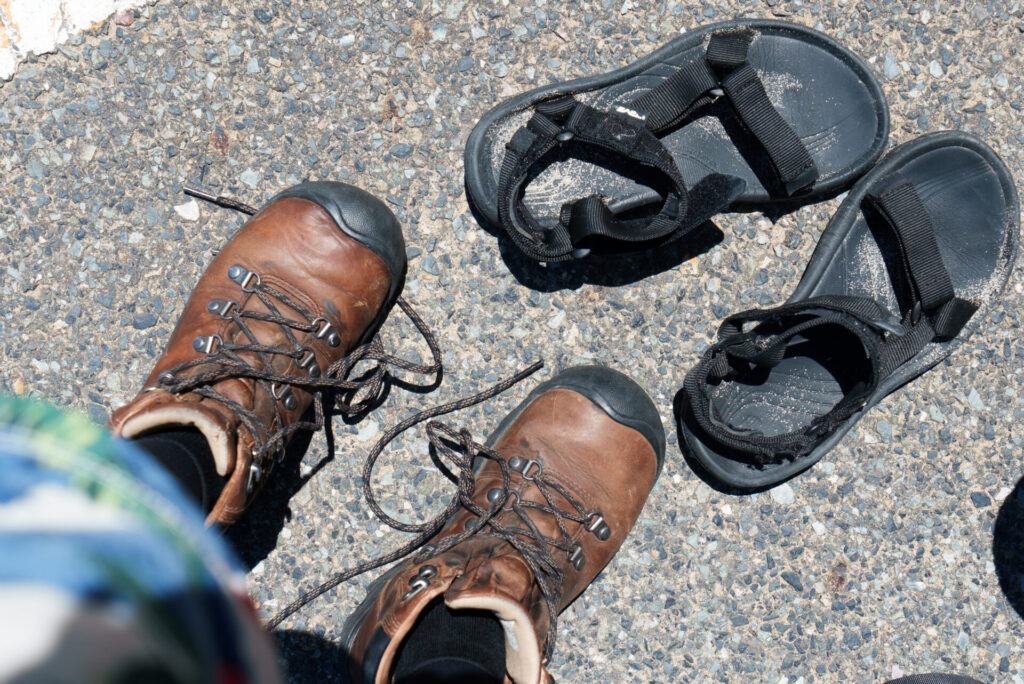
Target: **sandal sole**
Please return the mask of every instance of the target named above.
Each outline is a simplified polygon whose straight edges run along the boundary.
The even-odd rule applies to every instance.
[[[1019,247],[1019,205],[1013,180],[1003,161],[983,141],[962,132],[934,132],[895,148],[852,189],[824,231],[801,280],[788,302],[799,301],[826,294],[870,295],[892,313],[899,310],[883,254],[891,249],[878,243],[861,213],[861,201],[877,182],[897,170],[915,184],[933,222],[940,250],[958,296],[970,299],[979,307],[955,339],[931,343],[881,382],[862,410],[847,419],[838,430],[805,456],[788,462],[760,467],[728,456],[702,440],[683,398],[677,404],[677,425],[691,456],[716,481],[742,489],[762,489],[776,485],[808,469],[834,447],[862,416],[881,400],[949,356],[978,329],[1005,290]],[[822,405],[832,406],[843,395],[839,386],[821,366],[815,367],[799,356],[780,376],[790,381],[780,383],[774,375],[747,395],[759,406],[776,407],[788,401],[789,414],[779,410],[748,411],[740,417],[747,420],[746,428],[757,429],[749,421],[759,421],[764,435],[792,428],[799,410],[820,416]],[[745,397],[732,396],[729,413],[740,416]],[[969,225],[970,239],[964,237]]]

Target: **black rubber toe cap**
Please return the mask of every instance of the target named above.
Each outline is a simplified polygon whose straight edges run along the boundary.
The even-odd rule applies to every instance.
[[[363,190],[344,183],[331,181],[317,181],[299,184],[278,194],[272,201],[289,197],[302,198],[318,204],[330,215],[343,232],[365,245],[385,261],[392,273],[392,296],[401,283],[406,264],[405,242],[401,227],[396,217],[381,200]]]
[[[653,401],[643,388],[626,375],[605,366],[587,365],[566,369],[535,388],[528,396],[501,424],[488,441],[492,445],[518,415],[537,397],[550,389],[567,389],[585,396],[617,422],[640,432],[652,446],[657,459],[657,471],[659,476],[663,466],[666,449],[666,438],[659,413]]]

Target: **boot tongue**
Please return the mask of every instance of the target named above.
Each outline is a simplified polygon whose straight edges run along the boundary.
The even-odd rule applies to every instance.
[[[464,573],[455,579],[445,592],[445,603],[453,610],[483,610],[491,612],[499,619],[504,631],[506,651],[506,668],[511,679],[516,684],[537,684],[541,677],[541,645],[547,636],[548,610],[535,581],[533,573],[519,554],[507,543],[486,537],[467,540],[461,546],[472,544],[485,547],[471,553]]]

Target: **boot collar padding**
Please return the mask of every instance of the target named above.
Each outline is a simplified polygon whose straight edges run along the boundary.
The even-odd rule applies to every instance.
[[[541,680],[541,664],[540,649],[535,629],[532,622],[522,607],[513,601],[496,596],[485,596],[469,594],[446,598],[446,603],[452,610],[484,610],[494,613],[499,619],[504,630],[506,649],[506,668],[511,679],[516,684],[539,684]]]
[[[127,419],[119,430],[121,436],[126,439],[133,439],[155,430],[177,427],[194,427],[202,433],[208,442],[219,475],[226,476],[231,474],[235,459],[234,446],[226,431],[220,426],[204,411],[180,405],[172,405],[143,411]]]

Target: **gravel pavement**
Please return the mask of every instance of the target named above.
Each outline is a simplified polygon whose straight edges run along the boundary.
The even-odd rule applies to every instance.
[[[537,85],[620,67],[699,24],[742,16],[787,18],[833,35],[871,63],[891,104],[893,144],[932,130],[958,127],[983,137],[1005,158],[1016,178],[1024,178],[1021,125],[1024,18],[1020,3],[998,1],[889,2],[878,0],[554,3],[464,2],[173,2],[137,10],[130,27],[109,21],[44,57],[28,60],[0,92],[0,387],[80,409],[99,422],[139,389],[211,254],[244,222],[242,215],[187,200],[180,188],[190,182],[256,205],[302,179],[343,179],[384,197],[405,228],[411,261],[405,293],[442,339],[448,372],[441,389],[425,396],[396,388],[382,408],[358,424],[334,423],[332,453],[320,434],[285,466],[250,517],[230,534],[251,569],[253,597],[268,615],[332,572],[401,543],[402,536],[378,525],[360,501],[359,474],[364,454],[382,430],[420,408],[474,392],[541,357],[546,370],[486,405],[450,418],[481,438],[541,379],[567,365],[596,360],[626,371],[646,387],[660,407],[669,439],[669,460],[640,521],[615,560],[563,617],[551,671],[560,682],[877,682],[901,673],[951,670],[989,682],[1024,682],[1024,506],[1021,269],[1013,274],[1005,301],[953,358],[881,403],[813,470],[770,492],[740,496],[712,489],[682,459],[672,416],[672,398],[726,313],[782,301],[794,286],[838,200],[807,207],[773,222],[758,214],[721,216],[697,253],[617,260],[596,273],[574,268],[542,269],[499,251],[496,239],[477,225],[465,202],[461,154],[468,132],[482,113],[505,97]],[[335,637],[373,575],[335,590],[288,621],[279,639],[295,682],[328,681],[336,674]],[[429,465],[423,435],[408,433],[378,467],[376,481],[386,510],[414,520],[439,512],[452,489]],[[398,353],[426,356],[407,323],[392,315],[384,335]]]

